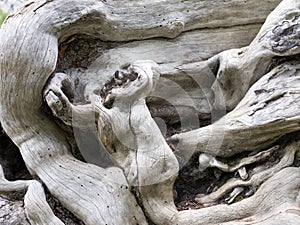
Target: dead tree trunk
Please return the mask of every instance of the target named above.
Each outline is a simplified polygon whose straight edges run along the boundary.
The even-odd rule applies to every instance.
[[[298,224],[300,217],[299,122],[300,85],[299,62],[300,2],[296,0],[284,0],[273,10],[280,1],[264,2],[253,0],[207,1],[183,1],[175,0],[157,1],[41,0],[29,2],[10,15],[1,28],[0,39],[0,119],[3,129],[18,147],[28,169],[36,180],[10,182],[0,170],[0,192],[27,191],[24,200],[27,217],[32,224],[63,224],[47,204],[42,184],[68,209],[86,224],[273,224],[279,221],[286,224]],[[182,190],[174,187],[175,180],[187,176],[192,184],[201,177],[198,190],[188,204],[197,209],[181,210],[178,204]],[[213,190],[202,191],[209,187],[201,182],[211,174],[210,183]],[[190,192],[188,183],[185,192]],[[210,119],[212,124],[204,126]]]

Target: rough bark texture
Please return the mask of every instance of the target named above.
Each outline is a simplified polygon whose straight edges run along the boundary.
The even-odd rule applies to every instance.
[[[299,32],[300,4],[298,0],[285,0],[265,19],[280,1],[232,0],[228,1],[181,1],[177,0],[149,1],[52,0],[29,2],[9,16],[1,28],[0,39],[0,120],[4,130],[19,149],[33,180],[8,181],[0,170],[0,192],[26,192],[24,202],[27,219],[32,224],[64,224],[52,211],[46,200],[41,181],[60,202],[86,224],[277,224],[281,221],[286,224],[295,224],[299,223],[300,183],[300,171],[295,160],[295,155],[299,150],[299,57]],[[174,203],[174,183],[184,164],[199,166],[198,174],[215,167],[229,173],[237,171],[240,177],[236,177],[232,174],[210,193],[199,193],[195,199],[202,208],[195,210],[178,211]],[[250,187],[256,191],[252,196],[232,204],[219,204],[207,207],[220,201],[234,188],[225,203],[232,203],[243,187]],[[167,126],[181,122],[181,130],[202,126],[208,119],[213,124],[174,135],[165,140]],[[77,60],[67,60],[71,51],[79,52]],[[100,156],[112,161],[108,163],[101,161]],[[152,117],[159,117],[167,121],[166,126],[162,121]],[[105,156],[99,152],[104,146],[106,150]],[[75,155],[79,148],[81,156]]]

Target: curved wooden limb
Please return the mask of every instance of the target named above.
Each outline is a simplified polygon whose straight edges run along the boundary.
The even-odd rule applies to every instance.
[[[112,156],[124,170],[128,180],[131,185],[138,186],[139,197],[147,214],[155,224],[172,224],[174,221],[174,216],[177,212],[173,200],[173,187],[178,171],[178,163],[174,155],[169,147],[166,143],[157,125],[151,116],[146,104],[145,99],[155,87],[159,76],[157,69],[157,65],[150,61],[140,61],[132,64],[128,69],[129,74],[136,73],[136,80],[131,81],[124,87],[116,87],[111,90],[112,95],[116,95],[110,110],[111,115],[109,123],[112,128],[112,132],[116,138],[106,139],[106,148],[111,149],[113,144],[116,154],[112,153]],[[103,129],[99,131],[100,137],[104,138],[107,134],[103,134]],[[100,127],[104,127],[103,121],[100,117]],[[115,145],[119,142],[123,147],[119,147]],[[123,162],[132,161],[129,165]],[[132,142],[127,142],[132,138]],[[123,138],[126,137],[126,142]]]
[[[177,177],[179,166],[176,158],[172,151],[165,141],[156,123],[152,118],[144,100],[143,102],[138,102],[131,108],[131,127],[136,138],[137,148],[137,162],[138,168],[139,190],[141,201],[146,211],[149,215],[152,221],[156,224],[177,224],[177,211],[173,199],[173,188],[175,180]]]
[[[214,202],[221,198],[224,195],[236,187],[243,186],[251,186],[255,188],[259,186],[262,183],[284,168],[292,165],[294,161],[296,150],[297,152],[299,148],[299,144],[298,142],[294,142],[284,148],[284,155],[281,159],[279,163],[278,163],[272,167],[261,171],[255,171],[255,169],[254,168],[255,173],[251,175],[250,179],[248,180],[242,180],[237,178],[233,178],[229,180],[222,186],[215,191],[208,195],[203,196],[199,194],[196,198],[197,203],[206,204]]]
[[[157,125],[151,116],[145,102],[145,98],[154,89],[159,77],[156,64],[151,61],[139,61],[129,65],[125,71],[117,71],[109,83],[105,84],[101,92],[103,100],[95,97],[93,104],[95,105],[94,109],[97,114],[98,131],[99,139],[105,146],[111,156],[123,170],[130,185],[138,187],[139,196],[144,208],[152,221],[158,224],[172,224],[177,211],[173,201],[173,187],[178,171],[178,163],[174,155],[161,134]],[[57,95],[53,96],[56,100],[53,106],[53,101],[47,101],[47,97],[50,92],[45,90],[46,100],[54,115],[63,121],[75,112],[78,113],[77,106],[72,104],[64,97],[63,86],[60,86],[60,90],[56,90]],[[91,110],[90,105],[79,106],[83,111],[82,116],[78,116],[84,120],[85,111]],[[61,75],[54,76],[46,90],[51,90],[51,86],[55,84]],[[71,108],[56,107],[62,105]],[[116,78],[122,76],[122,80]],[[165,207],[159,209],[162,204]],[[63,115],[68,112],[69,115]]]
[[[267,224],[276,224],[276,218],[281,218],[281,212],[285,212],[288,216],[286,221],[296,225],[299,220],[299,206],[298,208],[299,201],[300,179],[300,168],[289,167],[284,169],[283,169],[275,174],[264,183],[261,186],[253,196],[242,201],[229,205],[219,205],[197,210],[188,210],[179,212],[178,220],[178,224],[184,224],[188,223],[201,225],[210,224],[230,224],[254,224],[258,223]],[[284,183],[280,182],[284,179]]]
[[[225,172],[233,172],[245,166],[259,161],[264,159],[269,156],[270,156],[271,153],[279,148],[279,146],[275,146],[267,150],[263,151],[262,151],[254,155],[246,157],[236,161],[231,164],[226,164],[220,161],[219,161],[214,157],[210,155],[204,153],[200,154],[199,159],[199,170],[202,171],[207,168],[210,167],[215,167]]]
[[[141,112],[146,112],[144,124],[151,116],[148,110],[144,109],[145,103],[144,99],[154,88],[159,77],[156,64],[152,61],[138,61],[129,65],[125,69],[117,71],[110,81],[103,86],[101,97],[96,95],[90,96],[91,103],[82,105],[74,105],[65,92],[67,82],[63,82],[70,77],[64,74],[55,74],[50,80],[44,91],[45,99],[53,114],[67,125],[71,125],[80,129],[94,129],[95,123],[97,124],[97,135],[100,141],[105,145],[107,150],[115,161],[123,168],[127,177],[130,181],[130,185],[138,185],[137,180],[137,157],[135,152],[138,148],[136,142],[136,135],[134,135],[135,130],[140,130],[139,123],[136,128],[132,127]],[[89,115],[94,116],[94,122],[89,125]],[[133,115],[133,108],[136,108],[138,114]],[[151,125],[156,127],[155,122],[151,120]],[[116,77],[123,76],[122,80]],[[157,128],[156,133],[161,131]]]
[[[59,0],[47,1],[37,0],[25,5],[7,19],[1,28],[0,37],[0,87],[0,121],[5,131],[19,148],[26,164],[31,173],[37,175],[60,202],[86,224],[147,224],[145,214],[157,224],[197,224],[220,223],[253,216],[256,222],[258,218],[276,214],[271,208],[286,202],[285,209],[293,209],[299,193],[299,169],[291,168],[283,170],[267,181],[253,197],[231,206],[220,206],[206,209],[177,212],[172,201],[172,186],[178,170],[177,162],[147,110],[144,99],[155,86],[153,79],[157,75],[150,64],[133,66],[130,71],[143,75],[129,83],[130,95],[123,88],[115,89],[105,101],[109,100],[108,108],[98,117],[99,138],[123,170],[113,167],[105,169],[76,160],[70,153],[70,144],[66,139],[65,133],[40,109],[44,102],[41,94],[49,77],[53,74],[58,61],[59,45],[74,35],[83,34],[96,37],[103,41],[113,41],[121,43],[133,40],[144,40],[143,57],[147,56],[153,40],[147,40],[154,37],[174,38],[184,32],[206,27],[225,27],[233,23],[229,8],[234,5],[237,14],[243,15],[233,24],[240,24],[260,22],[264,19],[255,9],[258,2],[253,0],[247,1],[240,0],[213,4],[209,1],[163,1],[164,7],[160,1],[148,2],[140,1]],[[214,125],[186,134],[180,134],[179,138],[187,151],[195,150],[208,153],[212,155],[230,156],[240,152],[262,149],[270,145],[282,135],[299,129],[298,108],[299,104],[298,93],[297,67],[289,65],[289,68],[279,67],[262,79],[234,111]],[[224,70],[225,76],[219,69],[217,82],[227,84],[229,75],[239,73],[238,64],[245,70],[242,75],[245,85],[232,81],[242,87],[232,87],[225,95],[227,109],[233,108],[252,83],[266,72],[271,56],[285,54],[279,51],[286,49],[287,55],[297,53],[297,41],[274,50],[256,40],[244,51],[231,50],[216,57],[214,62],[220,61],[220,68]],[[86,116],[85,112],[101,111],[101,107],[96,105],[92,110],[66,104],[70,97],[66,92],[60,91],[63,78],[56,83],[60,85],[46,92],[46,100],[56,115],[62,110],[62,121],[70,125],[70,112],[78,110],[79,120],[78,127],[85,126],[79,122]],[[128,189],[128,185],[137,185],[145,211],[138,205],[135,197]],[[281,7],[284,12],[298,7],[298,1],[285,0]],[[216,139],[216,145],[207,149],[203,148],[210,140],[210,131],[215,128],[213,135]],[[219,7],[227,16],[223,22],[219,22]],[[276,22],[280,20],[282,12],[280,8],[273,15]],[[270,0],[260,6],[264,10],[270,9]],[[41,202],[35,202],[33,198],[28,198],[28,203],[40,206]],[[114,57],[106,59],[103,67],[110,65],[107,59],[119,60]],[[274,40],[272,33],[268,33],[263,37]],[[39,222],[43,219],[32,215],[31,219]],[[297,19],[289,24],[297,29]],[[237,99],[230,92],[236,88]],[[164,71],[175,70],[173,64]],[[284,178],[287,183],[283,186],[279,181]],[[143,112],[145,117],[137,117],[138,112]],[[162,47],[162,42],[158,41],[154,46]],[[158,9],[163,9],[163,15],[158,15]],[[199,17],[203,12],[207,12],[205,18]],[[281,43],[287,43],[284,34]],[[282,86],[281,78],[288,80]],[[167,56],[162,61],[172,61]],[[287,28],[288,34],[295,30]],[[256,17],[249,21],[249,15]],[[241,149],[241,139],[245,148]],[[219,144],[224,140],[220,151]],[[292,15],[298,15],[297,9]],[[208,10],[202,4],[207,4]],[[254,76],[248,76],[247,71]],[[65,101],[59,102],[62,97]],[[227,57],[235,59],[230,61]]]
[[[177,212],[173,202],[172,189],[177,170],[174,166],[172,154],[168,153],[168,148],[164,143],[163,137],[159,133],[157,126],[154,123],[142,97],[140,99],[141,92],[137,92],[137,95],[132,95],[133,101],[135,96],[136,100],[131,102],[134,104],[124,104],[115,98],[110,111],[112,116],[109,121],[104,122],[103,127],[107,122],[115,129],[111,132],[120,136],[124,132],[128,132],[127,128],[130,128],[135,139],[137,155],[136,164],[132,164],[128,167],[137,166],[137,175],[139,187],[138,188],[141,200],[146,211],[152,220],[157,224],[173,224],[179,221],[184,221],[186,214]],[[252,185],[258,185],[262,182],[293,162],[295,152],[298,146],[291,148],[286,148],[286,155],[279,164],[274,167],[262,172],[258,177],[253,176],[249,181],[242,181],[237,179],[235,182],[232,182],[230,188],[237,186]],[[118,125],[121,117],[124,125],[131,125],[125,129],[125,127]],[[120,153],[127,148],[115,148]],[[130,158],[135,156],[135,154],[128,154],[124,157]],[[255,156],[241,161],[253,161]],[[201,211],[196,210],[198,218],[202,216]],[[128,112],[130,112],[129,116],[131,123],[128,120],[124,122],[123,118],[128,118]],[[256,155],[256,157],[265,157],[265,154],[261,153]],[[229,191],[228,186],[224,186],[224,192]],[[120,164],[125,170],[128,165]],[[270,151],[275,149],[271,149],[265,152],[267,156]],[[116,143],[113,137],[109,141]],[[116,155],[114,156],[117,161],[121,162]],[[108,149],[112,147],[106,142]],[[122,117],[120,112],[126,112]],[[155,157],[161,154],[162,152],[164,156]],[[195,225],[203,223],[198,221]],[[237,215],[231,218],[239,218]],[[222,189],[216,191],[219,193]],[[225,213],[226,210],[219,213]],[[104,121],[99,120],[102,124]],[[160,180],[163,178],[165,181]]]
[[[292,56],[300,53],[300,43],[299,36],[300,22],[299,18],[300,14],[300,3],[295,0],[284,0],[278,6],[267,18],[259,33],[249,46],[244,48],[225,51],[210,59],[210,63],[217,66],[217,76],[212,88],[215,93],[215,108],[226,106],[227,111],[232,111],[253,84],[270,70],[270,66],[272,59],[276,56]]]
[[[299,25],[299,3],[293,0],[285,0],[271,13],[257,36],[249,46],[241,49],[235,49],[223,52],[213,57],[206,63],[217,70],[217,77],[212,87],[215,94],[215,100],[214,107],[220,110],[224,108],[232,111],[210,126],[173,136],[169,141],[177,144],[177,150],[179,157],[191,156],[191,152],[198,151],[204,152],[212,155],[229,156],[245,151],[251,151],[257,149],[263,149],[269,146],[284,134],[299,130],[297,125],[299,118],[298,112],[299,108],[297,102],[299,89],[294,85],[299,82],[298,78],[291,78],[299,75],[297,65],[297,61],[275,68],[265,75],[272,68],[271,61],[275,56],[281,57],[292,56],[299,53],[299,40],[296,36]],[[286,114],[282,112],[286,109]],[[286,83],[287,88],[283,87]],[[289,69],[290,65],[293,69]],[[278,46],[277,51],[275,46]],[[272,132],[275,130],[279,132]]]
[[[46,86],[43,91],[44,100],[51,111],[53,115],[66,125],[75,128],[92,132],[95,132],[95,124],[99,115],[97,114],[102,113],[104,117],[106,114],[109,115],[109,113],[102,104],[100,96],[88,96],[90,97],[87,101],[91,103],[81,104],[73,104],[74,89],[74,85],[71,77],[66,74],[62,73],[55,73],[49,80]]]
[[[0,164],[0,193],[19,192],[27,191],[24,197],[24,205],[27,217],[31,224],[36,225],[40,224],[59,225],[65,224],[58,218],[54,214],[47,202],[43,187],[39,182],[34,180],[14,181],[9,181],[5,179],[3,170]]]
[[[298,124],[300,119],[299,112],[300,99],[299,66],[292,63],[282,65],[274,69],[263,77],[253,85],[242,100],[235,109],[213,124],[199,129],[174,135],[169,141],[177,144],[176,148],[179,155],[191,155],[191,152],[203,152],[215,156],[229,157],[238,153],[263,149],[269,146],[284,135],[299,130]]]

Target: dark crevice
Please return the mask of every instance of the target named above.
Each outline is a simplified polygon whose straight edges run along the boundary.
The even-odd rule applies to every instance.
[[[173,197],[178,210],[186,210],[203,208],[202,204],[197,204],[194,199],[197,194],[202,194],[206,195],[209,194],[227,182],[230,178],[239,176],[235,173],[231,173],[223,172],[216,168],[208,168],[200,173],[198,166],[198,161],[199,153],[193,156],[187,164],[180,171],[174,187],[175,196]],[[300,132],[296,132],[285,135],[271,146],[281,146],[271,154],[271,155],[264,159],[246,166],[249,173],[255,168],[263,166],[270,168],[278,164],[284,155],[284,150],[288,145],[289,143],[298,142],[300,139]],[[218,158],[218,160],[231,165],[236,161],[243,158],[255,154],[252,152],[244,152],[228,158]],[[237,202],[254,194],[258,187],[245,187],[245,189],[241,196],[236,200]],[[300,151],[296,152],[294,163],[292,166],[300,167]],[[210,205],[223,204],[227,204],[225,200],[226,195]],[[266,150],[264,148],[258,151]]]
[[[9,181],[24,180],[32,180],[33,178],[28,171],[17,146],[15,146],[8,136],[4,133],[0,123],[0,163],[3,168],[5,176]],[[78,219],[70,212],[62,206],[58,200],[53,197],[44,185],[44,189],[46,194],[47,201],[52,209],[55,215],[60,219],[67,225],[83,225],[85,224]],[[16,202],[23,201],[26,190],[19,192],[10,192],[4,196],[11,202]]]
[[[300,60],[300,54],[296,54],[298,55],[286,56],[275,56],[271,61],[270,65],[269,65],[267,70],[266,73],[270,72],[273,69],[278,66],[283,65],[289,63],[287,64],[294,65],[298,65]]]
[[[214,75],[216,78],[220,67],[220,59],[219,58],[213,63],[208,65],[210,69]]]
[[[62,206],[58,199],[57,199],[51,195],[51,194],[45,185],[43,185],[44,187],[45,192],[46,196],[46,199],[48,203],[55,215],[56,216],[66,225],[84,225],[84,223],[80,220],[72,213],[68,210]]]
[[[6,179],[10,181],[20,180],[20,179],[24,180],[28,180],[32,179],[32,178],[27,169],[19,150],[11,140],[4,132],[0,123],[0,163],[3,168]]]
[[[134,186],[130,187],[130,191],[135,197],[137,203],[136,207],[140,207],[144,213],[145,216],[147,221],[148,225],[155,225],[155,223],[151,221],[153,220],[150,219],[150,216],[146,214],[146,210],[145,210],[141,200],[139,196],[139,194],[138,187],[132,187]]]

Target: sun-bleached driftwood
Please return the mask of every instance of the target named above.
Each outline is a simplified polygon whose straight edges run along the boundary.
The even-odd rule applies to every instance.
[[[251,186],[255,189],[256,188],[264,181],[269,178],[282,169],[286,167],[291,166],[294,161],[295,154],[299,147],[299,143],[294,143],[291,145],[284,148],[285,155],[282,158],[279,163],[272,167],[264,170],[262,171],[257,171],[251,175],[250,179],[245,181],[245,180],[238,178],[233,178],[230,180],[216,191],[208,195],[202,196],[198,196],[195,200],[200,203],[205,203],[205,204],[217,201],[220,198],[227,192],[232,189],[236,187],[243,186]]]
[[[199,168],[200,170],[205,169],[208,167],[216,167],[221,170],[227,172],[232,172],[236,171],[240,168],[245,167],[243,166],[248,165],[264,159],[270,155],[273,151],[278,149],[278,145],[273,147],[265,151],[262,151],[254,155],[235,161],[235,165],[229,165],[219,161],[214,157],[212,155],[208,155],[204,153],[200,154],[199,159]]]
[[[216,80],[212,86],[216,93],[215,103],[217,108],[223,105],[228,109],[236,108],[232,111],[215,123],[209,126],[196,130],[174,136],[172,141],[177,142],[185,148],[194,151],[198,149],[213,155],[228,156],[244,151],[250,151],[265,148],[284,134],[299,130],[299,116],[295,112],[299,111],[297,83],[299,83],[298,76],[297,58],[289,64],[283,64],[273,69],[268,73],[268,68],[270,71],[271,59],[275,56],[294,56],[298,54],[299,48],[297,40],[294,36],[297,32],[298,28],[298,18],[295,13],[299,13],[299,3],[296,1],[283,1],[270,15],[261,29],[258,35],[250,45],[243,49],[225,51],[207,61],[218,62],[219,66],[218,74]],[[264,76],[250,88],[254,81],[255,81],[263,75]],[[249,91],[239,103],[240,97],[244,95],[245,91]],[[291,96],[290,101],[286,101],[287,96]],[[239,146],[241,139],[244,147]],[[255,53],[247,52],[254,49]],[[251,72],[246,68],[251,68]],[[234,88],[229,88],[231,84]],[[235,94],[236,91],[241,94]],[[278,20],[274,19],[275,15]],[[276,32],[281,29],[280,33]],[[230,55],[234,52],[234,56]],[[263,63],[259,62],[261,59]]]
[[[218,95],[223,95],[227,110],[231,110],[236,106],[252,84],[256,81],[270,69],[270,61],[276,56],[289,56],[299,54],[299,39],[296,37],[299,29],[299,19],[297,15],[299,14],[299,1],[282,1],[282,3],[269,15],[264,24],[255,38],[248,47],[235,50],[226,51],[212,58],[211,60],[218,64],[217,78],[212,87],[212,88],[217,94],[220,90],[222,92]],[[215,104],[219,104],[218,99]]]
[[[182,219],[179,224],[189,223],[196,224],[205,224],[209,223],[216,224],[226,224],[223,220],[232,221],[227,224],[250,224],[276,224],[276,220],[282,211],[287,216],[283,221],[289,224],[297,224],[299,219],[299,210],[296,199],[299,198],[299,168],[287,168],[284,169],[268,180],[262,185],[255,195],[235,204],[214,206],[199,210],[194,210],[182,211]],[[287,176],[286,182],[286,186],[277,181],[283,178],[285,176]],[[287,196],[290,195],[289,199],[278,197],[279,196]],[[289,208],[290,210],[285,210],[285,208]],[[229,212],[231,213],[223,213],[225,212]],[[226,214],[226,218],[223,217]],[[209,217],[212,220],[208,220]]]
[[[299,111],[299,92],[298,88],[299,80],[299,74],[298,65],[281,65],[264,76],[250,88],[248,92],[235,109],[213,124],[199,129],[184,133],[174,135],[174,141],[178,142],[178,149],[183,149],[179,154],[186,155],[192,154],[188,151],[200,151],[215,156],[229,157],[235,154],[247,151],[253,151],[265,148],[269,146],[285,134],[294,132],[299,130],[299,116],[297,112]]]
[[[138,1],[55,0],[29,2],[9,17],[1,28],[0,41],[0,120],[4,130],[19,148],[29,171],[40,179],[60,202],[86,224],[147,224],[149,220],[157,224],[217,224],[229,222],[237,224],[249,221],[260,224],[272,223],[277,217],[295,225],[299,218],[299,168],[281,168],[262,177],[267,180],[252,197],[231,205],[222,205],[196,210],[178,212],[173,201],[173,186],[179,167],[177,160],[161,134],[150,113],[167,118],[173,123],[177,122],[187,113],[189,118],[193,115],[192,120],[213,118],[210,107],[224,113],[226,109],[233,110],[210,126],[173,136],[169,141],[177,142],[175,154],[187,159],[197,151],[215,156],[228,157],[246,151],[260,151],[268,147],[285,134],[298,130],[298,71],[297,58],[291,59],[286,57],[298,54],[299,1],[293,0],[284,0],[268,18],[258,33],[258,29],[269,13],[280,1],[260,3],[254,0],[246,1]],[[66,138],[66,134],[43,109],[45,99],[53,114],[66,124],[86,130],[95,129],[99,138],[118,167],[103,168],[76,159],[71,153],[71,145]],[[99,42],[116,42],[116,46],[104,52],[82,74],[72,67],[68,74],[56,73],[60,45],[81,34],[98,38]],[[104,106],[101,98],[92,94],[112,77],[118,68],[126,63],[132,63],[120,69],[137,77],[129,81],[129,88],[113,88],[105,97]],[[54,218],[45,202],[36,202],[30,197],[25,197],[28,216],[33,224]],[[72,103],[64,81],[72,83],[74,75],[82,75],[80,82],[86,85],[83,95],[86,99],[80,106]],[[173,108],[168,105],[161,111],[159,97],[168,100],[179,111],[184,108],[183,113],[175,116]],[[284,57],[287,62],[272,66],[274,56]],[[39,218],[30,204],[38,205],[45,218]],[[33,188],[21,182],[30,194]],[[231,48],[241,48],[244,44],[249,47],[219,52]],[[96,113],[86,121],[90,111]],[[148,104],[152,107],[147,108],[145,100],[149,95]],[[172,92],[169,87],[180,87]],[[56,218],[52,224],[61,224]],[[37,194],[44,197],[40,188]],[[154,60],[157,64],[147,61],[136,60]],[[217,112],[216,119],[223,115]]]
[[[0,165],[0,194],[6,194],[12,192],[21,192],[26,191],[25,198],[24,196],[24,201],[27,217],[31,224],[56,224],[60,225],[65,224],[59,220],[53,213],[51,209],[46,200],[46,197],[42,185],[37,181],[33,180],[19,181],[15,181],[11,182],[5,179],[3,170]]]
[[[73,112],[86,114],[87,111],[92,110],[96,113],[96,121],[98,122],[99,134],[100,139],[110,153],[113,159],[121,166],[130,185],[138,186],[137,195],[142,203],[145,211],[155,224],[180,224],[195,221],[186,219],[188,212],[178,212],[173,205],[173,194],[172,187],[178,171],[178,164],[169,148],[164,141],[145,104],[145,98],[151,91],[158,79],[158,75],[154,76],[153,74],[157,73],[151,61],[141,61],[129,66],[129,72],[118,72],[116,76],[130,77],[129,73],[136,74],[135,80],[130,84],[124,87],[114,84],[116,87],[111,89],[108,93],[101,98],[97,97],[92,100],[93,107],[89,105],[81,106],[72,105],[61,90],[54,93],[57,97],[55,101],[48,101],[48,104],[52,110],[52,112],[66,124],[71,122],[64,119],[73,116],[66,113],[62,113],[63,117],[59,117],[61,108],[65,112]],[[292,164],[294,160],[294,156],[299,147],[298,141],[284,148],[285,154],[280,162],[271,168],[252,174],[250,179],[246,181],[240,179],[230,180],[222,187],[212,194],[195,199],[202,204],[215,201],[221,197],[227,191],[237,186],[249,186],[258,187],[262,182],[276,174],[282,169]],[[217,210],[214,218],[208,217],[203,219],[202,210],[195,210],[188,215],[199,220],[196,224],[217,223],[221,220],[222,216],[218,217],[219,213],[222,214],[226,211],[220,207],[212,207],[212,211]],[[256,156],[246,158],[239,163],[241,166],[251,161],[255,162],[254,158],[261,158],[269,152],[265,150],[264,154],[257,154]],[[247,208],[245,212],[238,217],[233,212],[231,219],[238,219],[250,216],[251,212]],[[46,92],[46,96],[57,86],[61,86],[54,82],[47,87]],[[264,214],[275,213],[277,209],[274,208],[270,211],[266,210]],[[295,223],[297,219],[297,216],[288,219],[289,222]],[[72,109],[57,107],[60,105],[66,105]],[[123,83],[128,83],[128,78],[123,78]],[[79,126],[84,123],[80,123],[76,126]],[[53,81],[58,81],[53,77]],[[279,147],[274,147],[271,151]],[[82,115],[78,118],[84,118]],[[264,207],[268,208],[267,204]]]
[[[71,80],[66,75],[58,74],[54,76],[44,92],[46,101],[54,115],[55,115],[66,124],[70,124],[80,127],[84,126],[85,115],[94,113],[98,129],[98,136],[99,140],[105,147],[110,154],[112,159],[122,168],[130,186],[137,187],[137,193],[146,213],[155,224],[172,224],[176,222],[172,219],[177,211],[173,202],[173,186],[178,173],[178,163],[174,155],[161,134],[146,105],[145,99],[155,87],[159,79],[158,65],[152,61],[138,61],[117,72],[113,78],[113,83],[111,88],[107,85],[102,88],[103,94],[102,99],[98,96],[92,96],[90,100],[92,104],[82,105],[73,105],[62,90],[56,87],[61,87],[64,80]],[[77,118],[81,118],[81,123],[72,123],[72,118],[75,114]],[[164,205],[160,210],[157,214],[157,207]]]

